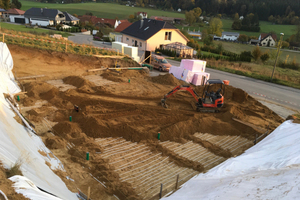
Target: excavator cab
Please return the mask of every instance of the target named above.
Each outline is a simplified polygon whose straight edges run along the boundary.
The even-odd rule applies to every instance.
[[[222,107],[224,102],[224,98],[223,96],[225,92],[225,87],[224,82],[218,79],[211,79],[209,80],[208,80],[205,86],[203,91],[202,98],[200,98],[197,100],[202,102],[197,102],[204,107],[216,108],[220,108]]]
[[[217,79],[210,79],[212,80],[208,80],[204,88],[201,98],[191,86],[187,86],[181,85],[175,87],[175,88],[165,95],[163,99],[161,99],[161,103],[163,107],[167,108],[168,107],[166,103],[167,97],[168,99],[171,95],[180,90],[185,90],[189,92],[190,92],[197,102],[197,103],[192,105],[194,109],[200,112],[219,112],[219,110],[223,105],[224,101],[224,97],[223,96],[225,92],[225,86],[223,82],[221,80]],[[220,87],[217,87],[219,89],[215,89],[217,85],[220,85]]]

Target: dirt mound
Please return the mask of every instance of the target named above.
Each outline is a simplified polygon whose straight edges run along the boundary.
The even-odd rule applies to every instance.
[[[66,148],[67,144],[67,143],[63,138],[56,136],[52,136],[54,137],[47,138],[45,141],[45,145],[50,149],[61,149]]]
[[[69,76],[63,79],[64,83],[72,85],[78,88],[82,87],[86,85],[90,87],[95,87],[95,85],[82,77],[78,76]]]
[[[41,93],[40,96],[42,99],[50,101],[48,100],[50,100],[54,98],[59,95],[59,89],[57,88],[53,88],[48,91],[44,93]]]
[[[27,96],[37,98],[39,98],[39,95],[43,93],[47,93],[48,92],[54,88],[55,88],[55,87],[47,83],[43,82],[33,82],[25,84],[24,85],[25,89],[27,92]]]
[[[83,86],[78,89],[79,92],[88,93],[95,93],[95,92],[90,86],[86,85]]]
[[[55,132],[55,134],[59,134],[61,136],[65,138],[69,138],[72,137],[73,134],[78,134],[82,133],[82,131],[79,127],[77,123],[67,122],[58,122],[53,128],[53,129]]]
[[[164,75],[160,75],[155,77],[151,77],[150,79],[152,82],[161,84],[166,85],[170,85],[174,86],[181,85],[189,85],[186,82],[179,80],[172,75],[171,74],[168,74]]]
[[[125,82],[126,80],[120,73],[112,72],[114,73],[110,72],[104,72],[106,73],[102,73],[101,76],[106,79],[114,82]]]
[[[233,93],[232,96],[232,100],[239,103],[245,103],[243,102],[247,101],[248,97],[248,93],[247,93],[241,89],[237,88],[236,88]]]

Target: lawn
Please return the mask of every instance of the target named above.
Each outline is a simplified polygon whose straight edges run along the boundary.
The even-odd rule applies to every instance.
[[[260,34],[263,33],[268,33],[272,31],[276,33],[277,34],[277,38],[280,38],[280,33],[284,33],[285,34],[283,39],[289,38],[292,35],[296,33],[296,25],[273,25],[272,23],[265,21],[260,21],[261,32],[251,32],[236,30],[232,30],[231,28],[233,21],[234,20],[228,19],[222,19],[222,23],[223,25],[222,30],[226,32],[236,32],[250,36],[254,36],[259,37]],[[187,27],[180,25],[176,25],[177,28],[181,30],[181,29],[193,31],[200,31],[204,30],[208,28],[208,27],[206,24],[204,27],[200,27],[198,23],[197,25],[196,22],[193,26],[189,26]]]
[[[23,25],[18,25],[12,24],[1,22],[0,23],[1,28],[9,30],[11,30],[23,32],[27,32],[35,34],[41,34],[43,33],[49,35],[55,33],[56,34],[60,34],[64,37],[68,37],[69,36],[73,34],[71,34],[66,32],[62,32],[53,30],[37,28],[38,29],[28,28],[27,28]],[[53,33],[51,33],[52,31]]]
[[[117,17],[120,19],[127,19],[130,14],[134,14],[136,12],[148,12],[148,17],[155,16],[163,16],[172,17],[185,18],[184,14],[176,12],[170,12],[148,8],[135,7],[131,7],[114,3],[84,3],[62,4],[57,4],[43,3],[31,1],[19,0],[22,4],[22,10],[27,10],[32,7],[45,8],[45,7],[53,9],[58,9],[61,11],[66,11],[72,14],[82,15],[88,12],[92,12],[95,16],[99,17],[115,19]]]
[[[280,37],[280,33],[284,33],[284,39],[288,38],[292,35],[296,33],[296,25],[280,25],[276,24],[274,25],[270,22],[264,21],[260,21],[261,32],[249,32],[237,30],[232,30],[231,28],[233,21],[234,20],[226,19],[222,19],[223,27],[222,29],[227,32],[238,32],[241,34],[245,34],[249,36],[257,36],[257,38],[260,34],[261,33],[268,33],[272,31],[274,31],[277,35],[278,39]]]
[[[234,53],[240,54],[243,51],[251,51],[254,49],[254,45],[242,44],[227,42],[219,41],[215,41],[216,44],[220,43],[222,44],[224,49]],[[284,61],[286,59],[287,55],[289,56],[289,60],[287,61],[291,61],[294,57],[295,58],[297,63],[300,63],[300,51],[292,51],[284,49],[282,49],[280,54],[279,59],[280,60]],[[277,50],[275,48],[261,47],[260,48],[262,52],[269,51],[269,52]]]

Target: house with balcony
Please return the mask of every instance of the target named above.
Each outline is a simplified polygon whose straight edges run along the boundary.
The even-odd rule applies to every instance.
[[[189,40],[181,32],[181,31],[171,24],[167,22],[158,20],[148,19],[146,18],[135,22],[121,32],[122,36],[122,42],[127,44],[130,46],[135,46],[139,48],[139,50],[150,51],[154,51],[156,47],[157,49],[164,45],[173,43],[177,42],[186,45]]]
[[[60,11],[56,9],[38,8],[30,8],[24,13],[25,21],[26,24],[30,23],[32,25],[45,26],[43,27],[50,26],[54,26],[61,23],[65,21],[66,19],[65,15]]]

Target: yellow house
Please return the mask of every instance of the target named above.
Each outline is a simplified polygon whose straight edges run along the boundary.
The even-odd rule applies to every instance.
[[[152,19],[148,19],[144,19],[136,22],[131,25],[122,31],[122,42],[127,44],[130,46],[136,46],[141,50],[154,51],[155,49],[167,44],[178,42],[186,45],[189,40],[183,35],[179,29],[167,22]]]

